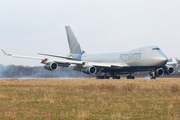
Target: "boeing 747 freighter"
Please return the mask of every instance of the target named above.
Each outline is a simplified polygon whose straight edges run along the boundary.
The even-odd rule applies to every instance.
[[[125,74],[127,74],[127,79],[133,79],[136,77],[134,76],[136,72],[149,71],[151,80],[152,79],[156,79],[156,77],[160,77],[164,75],[165,74],[170,75],[174,73],[174,69],[173,65],[178,63],[177,62],[173,57],[172,62],[168,62],[168,58],[166,56],[161,50],[159,47],[155,46],[150,46],[142,47],[134,49],[127,51],[102,52],[90,53],[85,53],[87,52],[81,50],[80,44],[79,44],[70,27],[71,26],[66,26],[65,28],[67,33],[67,37],[69,45],[70,53],[68,56],[62,56],[47,54],[39,53],[40,55],[44,55],[53,57],[62,58],[63,58],[67,60],[41,58],[22,56],[10,54],[8,54],[3,50],[2,50],[4,54],[10,56],[14,57],[23,58],[34,59],[41,60],[41,63],[45,64],[44,68],[50,71],[52,71],[56,70],[59,66],[64,67],[68,67],[72,64],[76,65],[75,66],[73,70],[79,71],[90,75],[96,75],[97,80],[98,79],[108,79],[111,77],[114,79],[120,79],[120,75]]]

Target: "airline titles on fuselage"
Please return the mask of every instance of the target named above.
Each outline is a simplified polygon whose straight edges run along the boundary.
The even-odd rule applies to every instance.
[[[120,60],[134,60],[141,59],[141,54],[143,53],[129,53],[127,54],[120,54]]]

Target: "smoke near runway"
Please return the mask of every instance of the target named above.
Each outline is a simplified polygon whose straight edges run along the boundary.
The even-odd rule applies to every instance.
[[[74,71],[73,70],[73,69],[75,67],[71,66],[67,68],[64,68],[58,67],[58,69],[54,71],[49,71],[43,68],[45,67],[41,66],[32,67],[26,66],[18,66],[12,65],[4,66],[0,64],[0,78],[56,78],[60,77],[63,78],[67,78],[84,77],[91,77],[87,75],[80,72]]]

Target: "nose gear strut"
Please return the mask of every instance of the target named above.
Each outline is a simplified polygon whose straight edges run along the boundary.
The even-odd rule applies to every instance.
[[[156,74],[154,70],[153,69],[150,73],[150,79],[156,79]]]

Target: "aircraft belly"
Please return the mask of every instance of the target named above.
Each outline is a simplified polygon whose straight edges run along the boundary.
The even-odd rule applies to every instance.
[[[124,67],[121,69],[105,68],[102,70],[105,72],[132,72],[145,71],[149,71],[155,68],[157,66],[132,66],[130,67]]]

